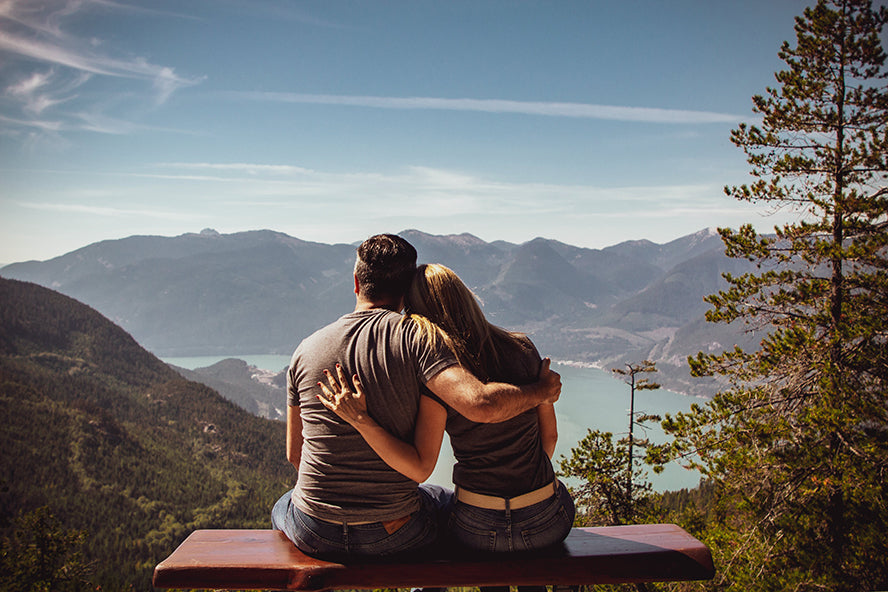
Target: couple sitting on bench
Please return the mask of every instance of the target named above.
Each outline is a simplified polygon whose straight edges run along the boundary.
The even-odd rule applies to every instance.
[[[500,552],[536,550],[560,543],[570,533],[575,511],[569,493],[555,478],[551,460],[557,436],[553,403],[558,399],[562,382],[525,336],[508,332],[487,323],[473,294],[450,269],[440,265],[416,266],[416,250],[406,240],[394,235],[374,235],[359,246],[354,270],[356,309],[305,339],[295,351],[288,372],[287,458],[298,469],[298,484],[274,505],[271,523],[307,555],[338,561],[405,555],[422,557],[444,541],[471,551]],[[446,428],[457,462],[452,472],[456,493],[434,485],[418,485],[432,474]]]

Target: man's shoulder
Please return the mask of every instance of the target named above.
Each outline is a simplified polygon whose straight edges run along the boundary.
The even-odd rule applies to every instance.
[[[332,322],[318,329],[302,340],[294,352],[294,357],[305,350],[314,350],[319,347],[327,348],[332,342],[337,342],[355,333],[355,327],[359,325],[368,330],[372,331],[374,327],[391,326],[400,328],[403,318],[400,313],[385,309],[375,308],[367,310],[356,311],[345,314]]]
[[[337,331],[337,327],[341,325],[342,317],[317,329],[307,336],[303,338],[296,348],[297,354],[302,349],[310,345],[314,341],[324,338],[327,335]]]

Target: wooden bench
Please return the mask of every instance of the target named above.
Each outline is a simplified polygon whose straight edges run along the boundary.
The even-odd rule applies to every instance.
[[[448,557],[433,557],[416,562],[359,562],[343,564],[315,559],[300,552],[281,532],[270,530],[197,530],[155,568],[153,584],[156,588],[217,589],[309,590],[431,587],[452,587],[502,585],[585,585],[710,579],[715,575],[712,559],[707,547],[677,526],[668,523],[608,527],[574,528],[563,545],[538,553],[500,555],[493,557],[470,554]]]

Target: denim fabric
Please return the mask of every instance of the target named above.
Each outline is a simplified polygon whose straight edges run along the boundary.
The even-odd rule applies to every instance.
[[[492,510],[479,508],[457,501],[450,515],[448,527],[449,536],[460,545],[472,550],[488,552],[503,552],[526,551],[544,548],[561,542],[569,534],[575,515],[575,506],[566,487],[559,485],[557,494],[547,500],[516,510]]]
[[[272,527],[283,532],[300,550],[309,555],[327,559],[340,560],[352,557],[362,557],[400,555],[427,548],[436,542],[452,506],[452,491],[433,485],[421,485],[419,489],[421,504],[420,510],[412,515],[410,520],[395,532],[389,534],[381,522],[353,525],[336,524],[315,519],[298,509],[291,501],[291,490],[282,496],[272,509]]]

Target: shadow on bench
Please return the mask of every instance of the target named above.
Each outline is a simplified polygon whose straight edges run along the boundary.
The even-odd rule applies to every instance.
[[[608,527],[574,528],[563,545],[540,553],[515,555],[435,558],[417,562],[366,562],[342,564],[315,559],[300,552],[282,533],[271,530],[199,530],[194,532],[166,559],[156,566],[153,583],[156,588],[215,589],[312,590],[428,587],[437,586],[454,587],[490,585],[582,585],[711,579],[714,575],[712,559],[707,547],[677,526],[668,524],[651,524]]]

